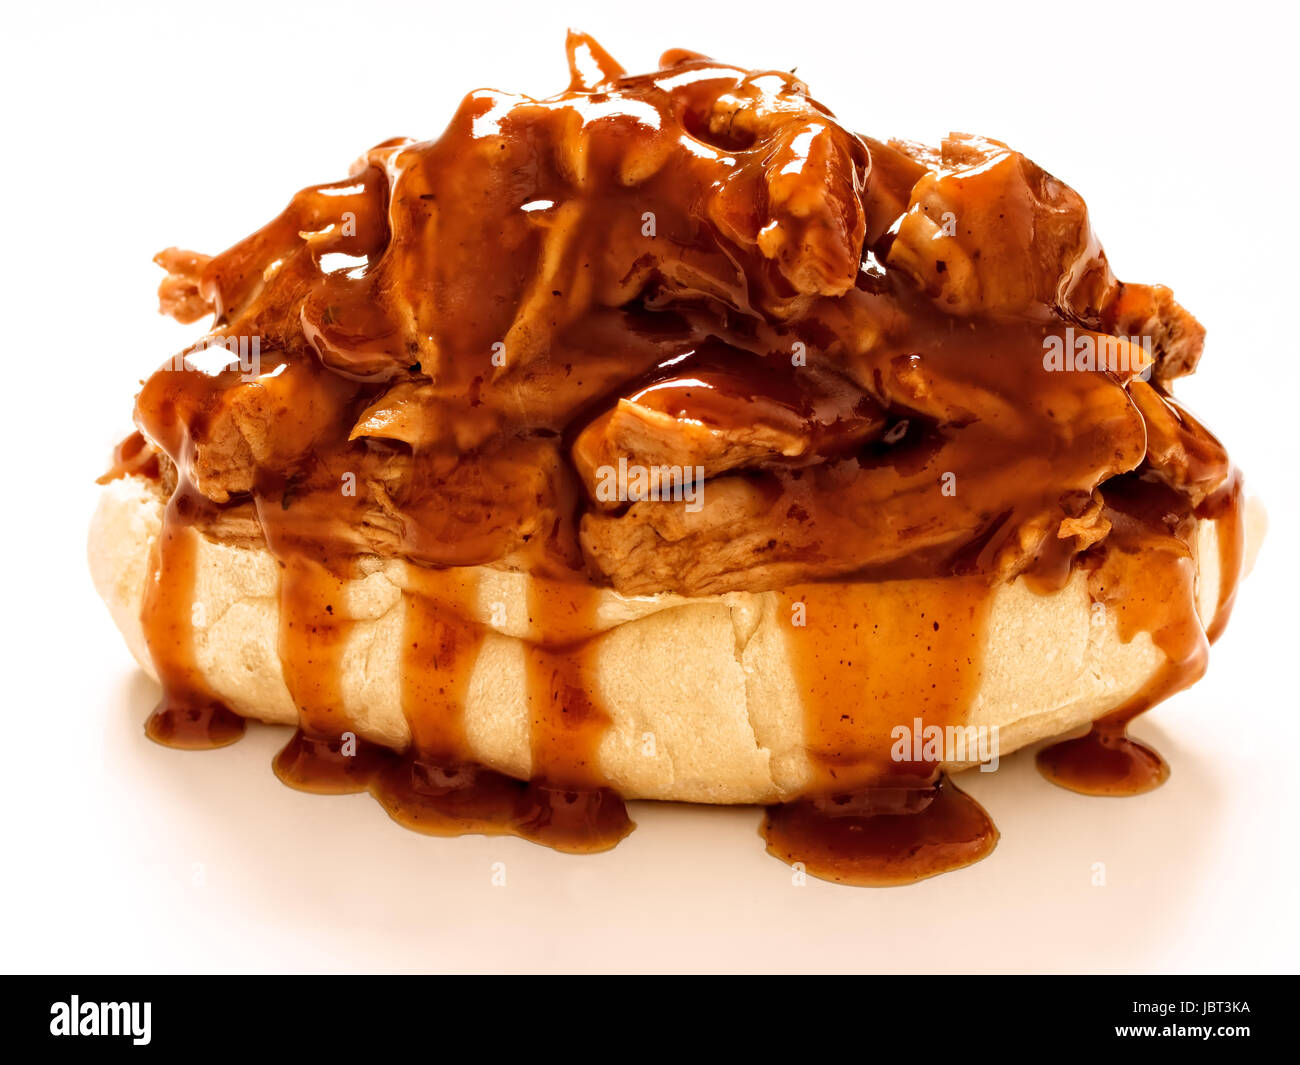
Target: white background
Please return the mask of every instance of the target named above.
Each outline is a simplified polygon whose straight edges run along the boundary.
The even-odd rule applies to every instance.
[[[1284,5],[904,3],[539,3],[259,3],[22,4],[6,15],[2,85],[3,456],[3,770],[0,774],[0,967],[17,970],[342,970],[1187,971],[1294,970],[1298,735],[1296,676],[1297,237],[1294,16]],[[997,852],[978,866],[903,890],[794,887],[787,867],[763,854],[756,810],[634,806],[640,829],[611,854],[573,859],[512,839],[433,840],[397,829],[367,797],[308,797],[280,786],[268,765],[285,732],[256,727],[242,744],[206,755],[169,751],[146,742],[140,729],[157,693],[135,668],[91,587],[84,562],[84,531],[111,445],[127,431],[137,382],[198,333],[155,314],[153,252],[172,244],[215,252],[271,218],[299,186],[339,178],[360,151],[392,135],[437,136],[465,90],[484,85],[546,96],[566,84],[562,38],[569,23],[593,32],[630,71],[652,68],[663,49],[681,45],[750,67],[797,68],[817,96],[858,130],[934,142],[953,129],[1006,139],[1085,194],[1116,272],[1126,280],[1168,283],[1210,330],[1203,369],[1177,391],[1226,442],[1271,511],[1272,533],[1204,682],[1150,714],[1137,729],[1170,759],[1174,776],[1162,790],[1133,800],[1086,799],[1046,785],[1022,752],[995,775],[963,778],[1003,831]],[[1091,886],[1092,863],[1106,863],[1108,887]],[[506,862],[507,886],[489,885],[495,861]]]

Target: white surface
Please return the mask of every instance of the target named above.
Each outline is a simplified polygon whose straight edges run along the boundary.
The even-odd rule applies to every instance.
[[[1279,5],[1172,6],[992,4],[530,4],[514,15],[508,5],[258,3],[22,6],[6,16],[3,129],[4,453],[9,469],[5,508],[3,866],[0,888],[0,968],[19,970],[724,970],[1217,971],[1294,969],[1298,731],[1296,687],[1296,344],[1294,12]],[[146,742],[140,727],[157,694],[134,667],[90,586],[82,553],[95,476],[126,429],[136,382],[197,333],[155,315],[153,252],[171,244],[216,252],[270,218],[299,186],[343,176],[354,155],[392,134],[437,135],[464,91],[483,84],[544,95],[564,87],[563,28],[572,23],[592,31],[631,70],[651,68],[664,48],[682,45],[742,64],[797,68],[818,97],[863,131],[934,141],[952,128],[1006,139],[1083,192],[1119,276],[1169,284],[1210,330],[1203,370],[1178,391],[1226,442],[1271,510],[1273,533],[1203,683],[1155,711],[1138,728],[1173,764],[1169,785],[1137,800],[1089,800],[1049,786],[1020,754],[995,775],[963,778],[1003,832],[998,850],[978,866],[910,888],[878,891],[792,884],[789,869],[763,853],[756,811],[635,806],[639,830],[611,854],[566,858],[514,839],[433,840],[398,829],[368,797],[314,798],[281,787],[268,767],[284,731],[256,729],[238,746],[206,755],[168,751]],[[1108,887],[1091,887],[1093,862],[1106,863]],[[492,863],[505,862],[507,886],[491,886]]]

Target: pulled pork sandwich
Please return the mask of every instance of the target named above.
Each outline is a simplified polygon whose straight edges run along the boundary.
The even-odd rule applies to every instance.
[[[630,77],[588,36],[570,35],[568,90],[547,99],[474,91],[437,141],[388,140],[364,154],[345,180],[300,191],[279,217],[219,255],[163,251],[162,309],[185,324],[212,314],[212,331],[146,380],[93,524],[90,552],[95,581],[135,656],[164,689],[147,734],[175,747],[206,747],[237,739],[248,717],[297,727],[274,766],[286,784],[318,792],[370,791],[398,821],[425,833],[508,832],[565,850],[603,850],[631,830],[623,799],[768,804],[764,830],[772,853],[830,880],[899,884],[981,859],[997,841],[990,819],[945,774],[1086,725],[1089,731],[1038,753],[1047,777],[1084,793],[1125,794],[1159,785],[1168,771],[1157,754],[1124,735],[1131,717],[1198,678],[1230,610],[1244,555],[1240,481],[1219,442],[1171,397],[1171,381],[1196,367],[1204,331],[1165,288],[1118,282],[1073,190],[1000,141],[953,133],[937,147],[857,136],[788,73],[744,71],[683,50],[666,53],[657,72]]]

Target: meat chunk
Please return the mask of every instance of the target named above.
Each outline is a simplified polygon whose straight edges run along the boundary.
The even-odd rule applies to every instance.
[[[956,133],[943,141],[939,167],[926,173],[913,187],[910,203],[888,253],[886,264],[907,274],[951,313],[965,315],[981,313],[1012,314],[1040,305],[1058,308],[1078,316],[1095,313],[1115,281],[1092,233],[1085,204],[1079,194],[1023,156],[997,141]]]
[[[182,324],[192,323],[215,311],[211,300],[202,294],[200,286],[203,271],[211,261],[211,256],[172,247],[157,253],[153,261],[168,273],[158,288],[160,313],[170,316]]]
[[[1205,327],[1174,300],[1172,291],[1165,287],[1117,283],[1113,297],[1106,306],[1104,317],[1106,330],[1113,335],[1149,337],[1155,359],[1155,379],[1162,383],[1194,372],[1202,352],[1205,335]]]
[[[1120,336],[1149,337],[1156,361],[1155,375],[1161,382],[1192,372],[1199,358],[1205,329],[1160,286],[1123,284],[1116,279],[1091,228],[1085,203],[1074,190],[1001,142],[957,133],[946,139],[938,155],[893,141],[885,158],[893,161],[892,174],[908,172],[895,156],[902,151],[913,164],[931,167],[913,186],[909,206],[888,249],[886,264],[903,272],[950,313],[958,315],[1015,315],[1043,305],[1085,326]]]
[[[762,368],[756,356],[725,359],[717,350],[703,358],[708,367],[696,364],[618,400],[614,408],[597,418],[578,435],[572,450],[573,461],[593,501],[612,510],[622,502],[601,489],[607,473],[623,460],[631,467],[685,471],[689,480],[702,480],[741,468],[788,468],[811,465],[842,454],[880,435],[887,422],[880,406],[845,380],[792,369],[784,376]],[[730,368],[717,368],[721,360]]]
[[[702,119],[709,142],[742,154],[743,164],[716,189],[708,213],[722,234],[743,248],[755,248],[774,265],[798,294],[839,296],[852,287],[859,266],[866,223],[861,194],[868,154],[864,145],[807,98],[805,85],[790,76],[773,73],[760,78],[746,78],[711,101]]]
[[[604,491],[606,472],[617,468],[621,458],[630,466],[648,469],[686,471],[678,476],[690,480],[702,480],[734,468],[763,463],[777,456],[795,458],[805,452],[808,440],[800,434],[772,426],[759,425],[730,428],[711,427],[699,421],[652,410],[630,399],[620,399],[615,409],[592,422],[579,436],[572,453],[574,463],[595,504],[613,509],[620,505],[619,498]]]
[[[432,385],[406,381],[393,386],[366,407],[351,430],[349,440],[364,438],[400,441],[418,452],[442,449],[454,453],[467,452],[482,445],[499,426],[499,419],[494,412],[484,408],[467,405],[461,397],[447,397]]]
[[[149,379],[137,400],[137,415],[144,433],[171,455],[183,456],[188,468],[184,471],[201,493],[217,504],[253,489],[262,471],[281,473],[291,470],[305,454],[339,432],[338,413],[353,386],[307,362],[282,362],[265,355],[256,370],[243,374],[238,367],[207,374],[187,358],[173,361]]]
[[[773,521],[773,510],[782,496],[779,488],[769,481],[732,476],[708,483],[703,506],[698,512],[685,503],[637,502],[622,517],[589,512],[582,519],[580,533],[582,549],[593,564],[623,595],[657,594],[669,589],[691,595],[715,594],[739,588],[775,587],[805,566],[808,543],[795,528]]]
[[[415,559],[437,565],[474,565],[506,558],[520,551],[531,550],[530,567],[541,570],[557,560],[570,567],[582,564],[572,527],[560,517],[573,511],[577,492],[555,441],[535,438],[504,438],[486,450],[446,466],[396,457],[363,464],[363,469],[375,473],[367,485],[378,506],[368,519],[385,534],[379,540],[394,549],[400,545]]]

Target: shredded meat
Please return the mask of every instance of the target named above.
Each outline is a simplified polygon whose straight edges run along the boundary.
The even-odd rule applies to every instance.
[[[483,90],[467,96],[438,140],[390,139],[366,152],[343,180],[299,191],[278,217],[214,258],[173,248],[162,253],[161,309],[186,322],[214,314],[213,340],[259,341],[260,366],[212,371],[168,365],[148,380],[137,401],[137,423],[192,488],[233,515],[253,507],[274,536],[382,552],[437,565],[493,563],[578,573],[628,593],[705,593],[851,575],[1017,574],[1043,556],[1091,549],[1107,537],[1110,480],[1150,475],[1200,501],[1225,477],[1226,455],[1167,395],[1167,381],[1196,367],[1204,332],[1163,287],[1119,283],[1094,235],[1081,197],[1005,143],[954,133],[938,147],[860,137],[841,124],[792,73],[747,71],[680,50],[664,55],[659,71],[630,76],[587,36],[570,35],[568,89],[545,99]],[[1131,353],[1137,336],[1156,359],[1151,385],[1146,366],[1056,373],[1044,350],[1077,337]],[[671,472],[700,492],[695,500],[608,497],[606,472],[624,466]]]

